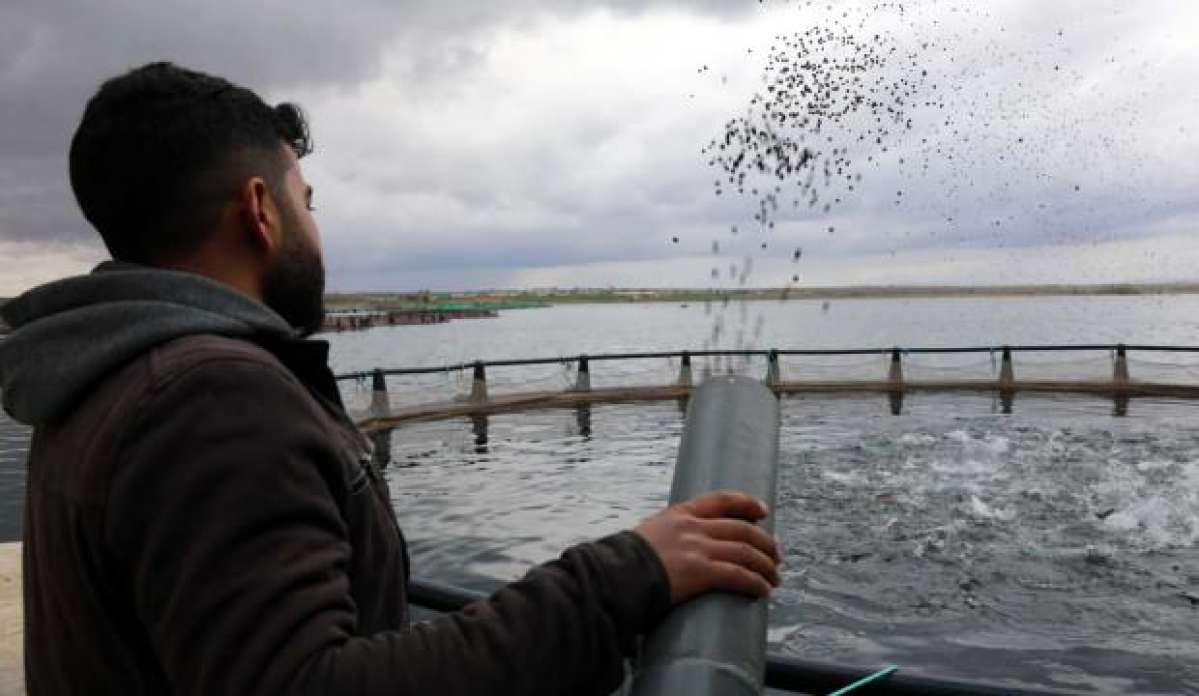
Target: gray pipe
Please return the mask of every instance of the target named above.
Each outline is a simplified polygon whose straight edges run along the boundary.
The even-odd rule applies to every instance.
[[[633,682],[632,696],[755,696],[762,693],[766,660],[767,601],[714,591],[675,608],[647,640],[641,667]],[[773,533],[779,430],[779,403],[770,390],[757,381],[746,377],[722,376],[708,380],[694,393],[689,406],[669,500],[674,504],[714,490],[737,489],[765,500],[772,513],[761,524],[769,533]]]

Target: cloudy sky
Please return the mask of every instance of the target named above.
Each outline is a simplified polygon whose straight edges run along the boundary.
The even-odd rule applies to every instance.
[[[1199,4],[1191,0],[912,0],[900,11],[865,1],[647,0],[368,0],[346,3],[258,0],[226,5],[205,0],[77,2],[5,0],[0,10],[0,296],[87,269],[105,254],[75,206],[65,176],[67,144],[88,96],[105,77],[162,58],[219,74],[257,90],[271,101],[298,100],[310,114],[318,150],[302,164],[314,188],[332,290],[567,286],[703,286],[729,282],[731,263],[755,286],[895,283],[1117,282],[1199,280]],[[764,89],[763,68],[775,39],[820,26],[885,37],[903,53],[912,51],[928,76],[906,116],[914,122],[883,152],[854,147],[862,182],[834,209],[782,206],[775,230],[758,229],[755,200],[727,189],[718,197],[703,148]],[[865,122],[839,123],[835,137],[848,141]]]

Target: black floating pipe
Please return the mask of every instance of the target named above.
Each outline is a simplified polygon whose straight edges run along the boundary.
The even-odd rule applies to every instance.
[[[934,678],[906,672],[902,669],[877,682],[854,690],[854,696],[968,696],[1068,696],[1079,692],[1020,688],[967,681]],[[828,694],[873,674],[875,670],[858,668],[822,662],[772,656],[768,659],[766,683],[769,688],[804,694]]]
[[[660,696],[680,694],[691,696],[758,696],[764,685],[768,602],[725,592],[710,592],[674,609],[648,638],[632,690],[633,696]],[[743,491],[765,501],[773,513],[760,523],[768,532],[773,533],[779,430],[779,403],[771,391],[755,380],[737,376],[723,376],[709,380],[697,390],[689,405],[670,496],[672,505],[715,490],[732,489]]]
[[[768,688],[802,694],[826,694],[871,674],[873,670],[837,664],[774,655],[766,657],[765,684]],[[1064,696],[1070,692],[1002,686],[975,682],[945,679],[910,673],[902,669],[884,680],[855,692],[867,696],[876,695],[899,696]],[[448,613],[461,610],[471,603],[487,599],[487,594],[426,580],[414,579],[408,584],[408,596],[412,605],[438,612]]]

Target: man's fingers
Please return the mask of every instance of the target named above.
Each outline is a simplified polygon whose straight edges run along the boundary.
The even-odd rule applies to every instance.
[[[701,496],[682,504],[686,510],[697,517],[710,519],[715,518],[734,518],[756,520],[766,516],[768,512],[765,504],[758,499],[738,491],[718,491]]]
[[[739,542],[750,544],[777,561],[781,560],[776,540],[769,535],[764,529],[744,520],[723,519],[700,520],[700,528],[705,535],[715,540]]]
[[[781,581],[776,561],[755,547],[743,543],[728,541],[709,541],[707,553],[712,561],[732,563],[747,569],[760,576],[773,586],[778,586]]]
[[[652,546],[662,562],[670,582],[672,599],[676,603],[710,590],[725,590],[753,597],[765,597],[781,580],[778,566],[780,555],[775,540],[751,521],[764,517],[768,511],[764,503],[742,492],[719,491],[678,504],[644,520],[635,530]]]
[[[716,580],[715,587],[756,598],[768,596],[772,588],[770,583],[760,575],[734,563],[717,561],[712,564],[712,571]]]

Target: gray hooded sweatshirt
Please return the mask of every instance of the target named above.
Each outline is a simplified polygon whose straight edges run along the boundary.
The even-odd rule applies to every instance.
[[[35,428],[29,463],[23,551],[26,678],[31,696],[176,694],[182,696],[294,693],[387,696],[495,694],[609,694],[619,683],[641,636],[670,608],[670,582],[652,546],[632,531],[577,546],[464,611],[416,624],[408,623],[406,550],[383,479],[339,405],[324,342],[293,340],[294,332],[277,314],[231,289],[196,275],[106,263],[91,274],[40,287],[3,308],[16,331],[0,345],[0,378],[6,410]]]
[[[0,312],[13,331],[0,345],[0,392],[5,410],[16,420],[35,427],[51,423],[67,414],[89,387],[152,347],[186,335],[213,334],[230,337],[292,338],[297,332],[272,309],[221,283],[196,274],[111,261],[100,264],[91,274],[59,280],[36,288],[6,304]]]

